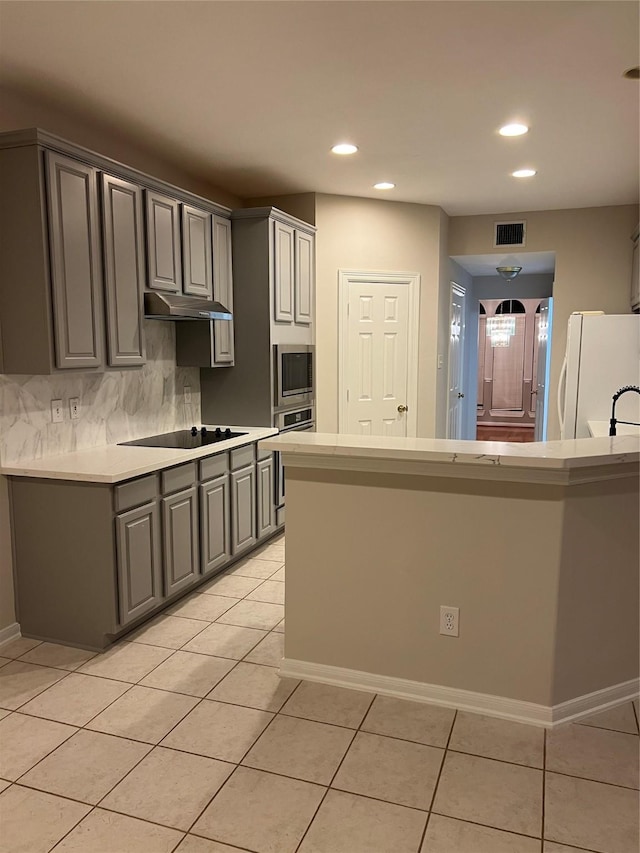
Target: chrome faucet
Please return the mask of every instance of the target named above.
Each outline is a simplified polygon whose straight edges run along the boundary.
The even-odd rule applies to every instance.
[[[609,436],[616,436],[616,424],[620,423],[640,426],[637,422],[618,421],[615,417],[615,410],[618,399],[627,392],[634,391],[640,394],[640,387],[636,385],[631,385],[620,388],[613,396],[612,410],[610,422]]]

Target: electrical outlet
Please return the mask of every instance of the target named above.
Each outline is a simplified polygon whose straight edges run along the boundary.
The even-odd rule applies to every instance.
[[[51,400],[51,418],[53,423],[59,423],[63,421],[63,405],[61,399]]]
[[[184,395],[184,401],[186,405],[190,405],[191,403],[191,387],[187,385],[185,385],[183,389]]]
[[[69,400],[70,415],[71,419],[79,419],[80,415],[80,400],[77,396]]]
[[[440,606],[440,634],[448,636],[457,637],[459,636],[459,608],[448,606]]]

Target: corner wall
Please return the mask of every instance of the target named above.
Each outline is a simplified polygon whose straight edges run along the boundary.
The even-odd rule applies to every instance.
[[[556,256],[555,280],[553,288],[554,304],[554,324],[552,334],[550,400],[555,400],[561,366],[565,351],[568,318],[573,311],[600,310],[613,314],[631,314],[630,296],[632,244],[630,236],[638,222],[638,208],[635,204],[623,206],[451,217],[449,229],[449,255],[496,254],[493,245],[493,221],[526,219],[527,224],[525,252],[554,251]],[[559,439],[559,425],[555,406],[549,406],[549,440]]]
[[[316,248],[316,273],[317,427],[320,432],[338,433],[338,336],[339,318],[338,295],[338,269],[356,269],[395,272],[417,272],[421,275],[418,383],[418,436],[434,437],[436,428],[436,404],[441,388],[436,379],[439,304],[443,280],[441,269],[441,254],[446,251],[446,215],[439,207],[344,196],[316,194],[316,225],[318,229]]]

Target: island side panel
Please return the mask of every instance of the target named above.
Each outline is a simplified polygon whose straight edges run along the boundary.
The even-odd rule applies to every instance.
[[[18,615],[22,635],[100,650],[109,644],[108,635],[116,631],[117,605],[112,497],[112,489],[107,485],[50,480],[12,478],[11,491]]]
[[[561,537],[563,488],[557,486],[307,469],[291,466],[287,467],[287,569],[285,658],[339,667],[532,702],[547,706],[551,704],[556,605]],[[456,638],[439,635],[439,605],[460,607],[460,636]]]
[[[637,466],[628,477],[569,487],[564,520],[557,629],[556,666],[553,700],[554,704],[638,678],[639,668],[639,576],[640,554],[639,527],[639,482]]]

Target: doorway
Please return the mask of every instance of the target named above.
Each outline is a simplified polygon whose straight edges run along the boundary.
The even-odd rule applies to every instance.
[[[339,337],[339,432],[362,435],[415,436],[417,428],[417,388],[419,293],[419,273],[404,273],[339,270],[340,323]]]

